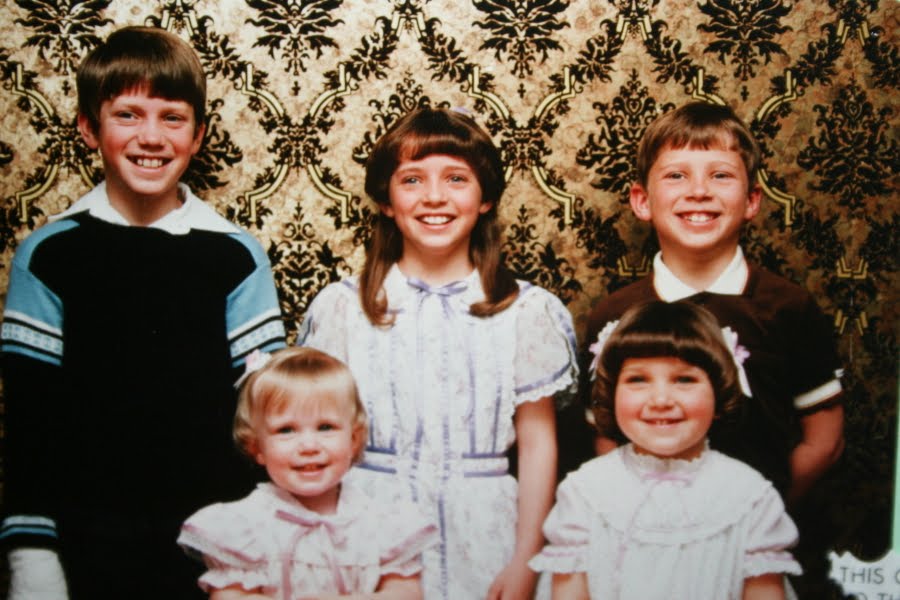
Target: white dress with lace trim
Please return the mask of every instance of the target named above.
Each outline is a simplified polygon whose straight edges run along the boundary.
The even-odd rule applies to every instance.
[[[561,573],[586,572],[592,598],[632,599],[711,598],[741,599],[744,578],[769,573],[800,574],[800,567],[787,550],[797,542],[797,530],[774,487],[751,467],[708,448],[693,461],[660,458],[636,453],[631,443],[588,462],[567,477],[558,487],[556,503],[545,523],[544,532],[549,544],[529,563],[535,570]]]
[[[575,342],[570,313],[558,298],[541,288],[520,282],[520,295],[508,309],[485,319],[470,315],[468,307],[484,298],[477,270],[463,280],[436,289],[407,277],[394,265],[383,284],[394,323],[391,327],[373,327],[361,309],[356,277],[327,286],[314,300],[301,329],[299,343],[320,349],[345,361],[353,372],[371,421],[364,466],[354,475],[367,490],[388,502],[398,499],[414,500],[441,526],[441,545],[425,553],[425,597],[430,600],[484,598],[492,581],[511,559],[515,541],[517,487],[504,454],[515,441],[514,415],[517,405],[570,390],[576,381]]]
[[[338,509],[334,515],[321,515],[307,509],[288,493],[269,483],[261,484],[248,496],[235,502],[212,504],[195,513],[183,525],[178,543],[190,553],[200,555],[208,568],[198,582],[205,591],[239,585],[248,591],[259,589],[277,599],[294,600],[298,597],[326,593],[374,592],[383,575],[393,574],[408,576],[421,572],[421,551],[437,542],[437,527],[423,517],[417,507],[410,504],[383,505],[374,502],[361,490],[345,480],[340,491]]]

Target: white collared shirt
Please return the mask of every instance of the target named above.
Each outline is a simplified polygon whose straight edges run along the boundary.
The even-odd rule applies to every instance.
[[[734,256],[725,269],[711,285],[704,290],[695,289],[682,281],[666,266],[662,259],[662,253],[658,251],[653,260],[653,285],[660,298],[668,303],[683,299],[704,291],[725,295],[740,295],[744,290],[749,277],[749,269],[741,248],[738,246]]]
[[[224,233],[238,233],[240,230],[191,192],[187,185],[178,183],[179,195],[184,198],[183,204],[147,226],[165,231],[174,235],[183,235],[194,229]],[[91,216],[109,223],[125,226],[132,226],[109,202],[105,180],[88,192],[62,213],[49,217],[49,221],[56,221],[87,210]]]

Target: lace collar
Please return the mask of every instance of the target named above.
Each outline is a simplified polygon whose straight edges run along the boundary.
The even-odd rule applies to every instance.
[[[628,469],[643,479],[666,478],[689,480],[693,480],[704,464],[708,459],[710,452],[708,439],[704,443],[704,448],[699,457],[691,459],[662,458],[652,455],[635,452],[634,445],[630,443],[621,448],[623,462]]]

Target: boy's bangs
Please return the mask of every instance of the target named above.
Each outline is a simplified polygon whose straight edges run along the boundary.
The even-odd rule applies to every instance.
[[[99,84],[98,97],[101,102],[129,92],[145,92],[148,96],[172,100],[181,100],[193,105],[202,100],[191,96],[188,92],[195,88],[195,83],[189,75],[174,73],[172,70],[149,65],[136,61],[127,61],[104,74]]]
[[[709,127],[705,128],[689,129],[676,132],[671,138],[667,146],[675,150],[686,148],[688,149],[707,150],[712,149],[730,151],[739,151],[740,147],[736,138],[732,133],[719,127]]]

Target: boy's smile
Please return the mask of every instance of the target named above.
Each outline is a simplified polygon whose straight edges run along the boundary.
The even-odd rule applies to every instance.
[[[201,147],[205,125],[195,123],[193,108],[187,102],[149,96],[144,90],[131,90],[103,102],[100,109],[98,131],[94,131],[86,117],[79,114],[78,124],[85,142],[90,148],[99,150],[103,161],[108,196],[111,204],[132,224],[148,225],[181,205],[176,187],[192,157]]]
[[[751,187],[741,155],[737,151],[718,148],[676,148],[666,147],[659,153],[648,174],[646,187],[636,183],[631,190],[631,205],[637,217],[646,221],[651,221],[658,236],[664,261],[723,256],[726,261],[733,256],[744,222],[755,216],[759,209],[761,192],[757,186]]]

